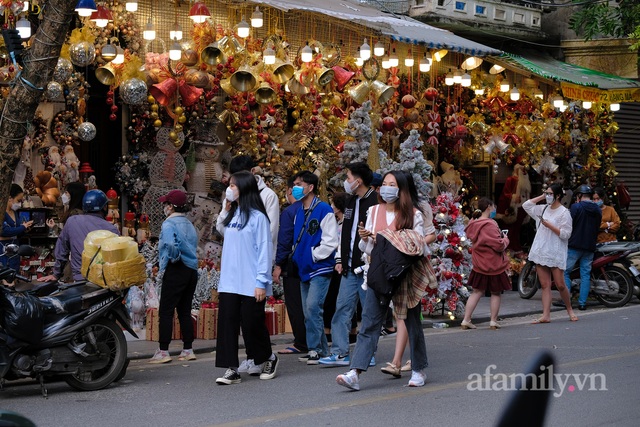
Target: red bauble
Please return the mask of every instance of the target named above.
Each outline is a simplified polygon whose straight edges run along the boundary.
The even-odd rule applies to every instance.
[[[425,99],[426,99],[429,101],[433,101],[437,98],[438,94],[438,92],[436,88],[430,87],[425,90],[424,95]]]
[[[110,108],[110,109],[112,113],[116,113],[118,110],[118,109],[117,105],[112,105]]]
[[[242,115],[247,115],[249,113],[249,109],[248,106],[244,105],[241,107],[241,111]]]
[[[109,117],[109,118],[111,121],[115,121],[117,118],[116,114],[111,114]]]
[[[382,119],[382,127],[384,131],[390,131],[394,129],[395,129],[396,125],[395,119],[392,117],[387,116]]]
[[[112,188],[106,192],[106,195],[109,200],[112,200],[117,198],[118,196],[117,192]]]
[[[446,207],[442,206],[439,208],[439,212],[442,213],[447,213],[448,209]]]
[[[113,98],[111,97],[107,97],[106,100],[106,104],[109,105],[113,105]]]
[[[443,277],[448,280],[452,278],[454,273],[448,270],[443,273]]]
[[[455,254],[455,250],[453,248],[449,247],[445,250],[445,256],[449,258],[452,258]]]
[[[406,94],[408,95],[403,96],[401,102],[404,108],[408,109],[412,108],[416,105],[417,101],[415,97],[410,94]]]
[[[444,239],[444,235],[442,234],[438,234],[436,238],[438,242],[442,242]]]

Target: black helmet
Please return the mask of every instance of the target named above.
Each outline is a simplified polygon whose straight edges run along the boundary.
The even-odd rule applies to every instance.
[[[95,212],[99,212],[108,204],[108,199],[104,192],[95,188],[94,190],[90,190],[83,196],[82,203],[82,207],[84,212],[89,213]]]
[[[593,194],[593,191],[591,187],[585,184],[581,185],[576,191],[577,194],[589,195]]]

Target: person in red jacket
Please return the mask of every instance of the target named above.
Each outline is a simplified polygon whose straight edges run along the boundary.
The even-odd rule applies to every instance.
[[[473,267],[467,283],[472,286],[473,292],[467,301],[464,319],[461,323],[462,329],[477,329],[471,321],[471,317],[481,297],[487,292],[491,293],[490,308],[491,319],[490,324],[491,329],[501,328],[497,321],[502,291],[511,289],[511,284],[506,273],[509,262],[508,257],[504,254],[509,242],[508,237],[502,233],[494,219],[496,212],[496,207],[493,201],[487,198],[481,198],[478,203],[478,207],[474,212],[471,220],[465,229],[465,233],[472,242],[472,261]]]

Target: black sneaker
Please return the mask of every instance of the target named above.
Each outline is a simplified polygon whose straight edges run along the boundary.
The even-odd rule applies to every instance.
[[[310,353],[303,355],[298,357],[298,360],[301,362],[307,362],[310,356]]]
[[[307,365],[318,365],[319,363],[320,357],[318,353],[314,351],[310,351],[308,357],[306,364],[307,362]]]
[[[225,373],[222,377],[216,379],[216,383],[220,385],[224,385],[237,384],[241,382],[241,377],[239,373],[232,369],[227,369]]]
[[[274,360],[268,360],[264,362],[262,372],[260,375],[260,380],[268,380],[274,378],[276,374],[277,368],[279,361],[276,355]]]

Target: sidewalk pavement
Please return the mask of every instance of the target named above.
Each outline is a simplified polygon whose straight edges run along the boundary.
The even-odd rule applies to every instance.
[[[520,297],[517,291],[506,291],[502,296],[499,318],[503,319],[538,314],[542,312],[541,294],[540,289],[532,298],[527,300]],[[125,332],[128,343],[128,359],[142,359],[151,358],[158,347],[158,343],[144,340],[145,330],[136,333],[141,337],[137,339]],[[489,297],[481,299],[473,315],[473,322],[478,324],[490,321]],[[447,323],[450,327],[459,326],[462,319],[451,320],[446,316],[429,316],[423,320],[423,328],[432,328],[434,323]],[[216,340],[204,340],[196,339],[193,344],[194,353],[200,354],[214,351],[216,346]],[[274,346],[290,345],[293,341],[292,334],[271,335],[271,341]],[[182,342],[178,340],[172,340],[169,350],[171,355],[178,355],[182,349]],[[564,308],[552,306],[551,311],[563,311]],[[244,343],[240,340],[241,348]]]

